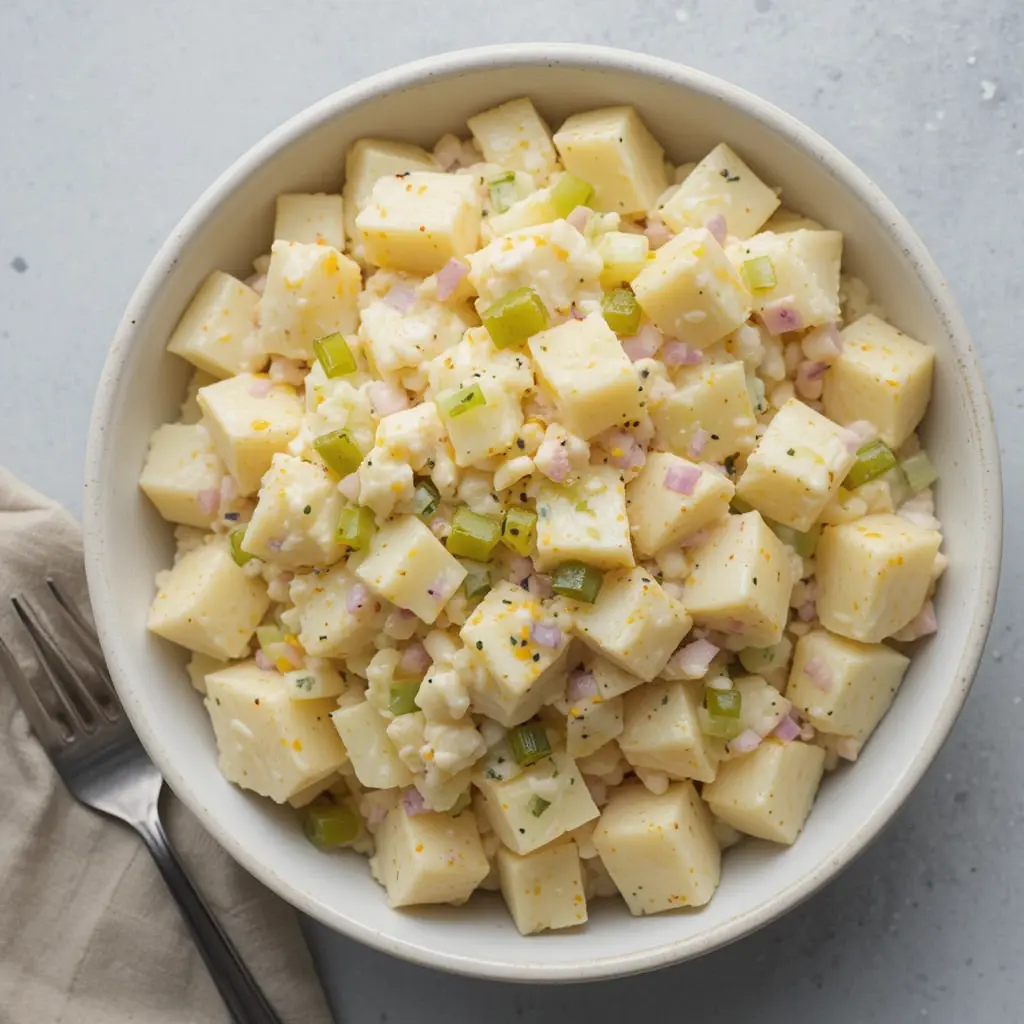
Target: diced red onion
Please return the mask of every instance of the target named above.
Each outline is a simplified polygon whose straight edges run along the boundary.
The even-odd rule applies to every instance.
[[[404,315],[408,313],[416,303],[416,294],[413,289],[401,283],[395,283],[383,297],[382,301],[391,308]]]
[[[728,743],[728,750],[732,753],[737,753],[741,754],[751,752],[757,748],[762,742],[762,737],[758,733],[751,729],[746,729]]]
[[[626,470],[642,467],[646,460],[646,453],[642,447],[630,433],[613,429],[603,433],[601,440],[602,447],[609,453],[609,463],[617,468]]]
[[[578,307],[575,301],[570,304],[570,317],[574,320],[582,320],[586,319],[586,313]]]
[[[802,317],[790,300],[782,300],[767,305],[761,312],[761,319],[768,331],[773,335],[777,335],[801,329],[803,324]]]
[[[233,477],[229,475],[225,475],[222,479],[220,485],[220,500],[222,505],[227,505],[238,496],[238,486]]]
[[[262,648],[256,650],[254,658],[256,664],[261,670],[270,671],[274,669],[274,665],[262,649]]]
[[[438,538],[443,539],[447,537],[451,530],[451,525],[444,515],[437,515],[430,520],[429,527],[432,533]]]
[[[814,401],[820,398],[823,392],[823,382],[821,377],[828,368],[828,364],[822,363],[801,362],[798,366],[795,381],[795,390],[802,398]]]
[[[550,649],[554,649],[560,646],[563,639],[563,635],[560,629],[556,626],[535,622],[531,629],[531,639],[539,646]]]
[[[809,659],[804,666],[804,672],[815,686],[824,692],[828,692],[833,684],[833,678],[831,670],[822,658],[816,656]]]
[[[440,573],[435,579],[427,591],[428,595],[438,600],[445,601],[450,595],[450,581],[445,573]]]
[[[402,791],[401,801],[404,812],[409,816],[414,816],[429,812],[423,797],[415,787],[409,787]]]
[[[405,673],[412,675],[423,675],[431,664],[431,658],[422,643],[416,642],[406,647],[401,656],[398,667]]]
[[[840,355],[842,348],[842,340],[837,327],[833,322],[816,328],[805,336],[800,343],[804,354],[808,359],[827,361],[833,360]]]
[[[649,322],[643,325],[635,336],[627,338],[622,341],[622,347],[632,362],[652,357],[662,345],[663,335],[661,331]]]
[[[691,366],[700,364],[703,359],[703,353],[699,350],[679,341],[673,341],[664,345],[661,356],[665,364],[669,366]]]
[[[353,472],[340,480],[337,486],[340,493],[350,501],[355,503],[358,499],[360,490],[360,478],[358,472]]]
[[[513,555],[509,561],[509,566],[514,580],[518,582],[525,580],[534,572],[534,564],[530,558],[522,555]]]
[[[565,448],[556,442],[545,450],[546,440],[538,451],[539,459],[535,459],[535,463],[542,473],[554,482],[559,483],[564,481],[570,470],[569,458]]]
[[[545,599],[550,597],[554,594],[552,583],[552,579],[550,575],[537,573],[532,573],[527,580],[527,589],[532,595],[541,599]]]
[[[706,674],[711,662],[719,652],[720,648],[706,639],[698,639],[687,644],[680,648],[671,656],[670,663],[673,668],[692,678],[700,678]]]
[[[257,378],[254,382],[248,389],[248,393],[253,397],[260,398],[265,397],[269,394],[273,387],[273,382],[268,378]]]
[[[441,301],[446,301],[455,291],[459,284],[469,271],[469,266],[463,261],[452,257],[438,273],[436,279],[436,290],[437,298]]]
[[[673,238],[673,234],[669,228],[660,220],[652,218],[648,220],[644,233],[647,237],[649,241],[651,249],[655,250],[666,244]]]
[[[220,486],[216,488],[207,488],[199,491],[197,495],[197,501],[202,514],[211,516],[216,514],[220,506],[221,500],[221,493]]]
[[[710,439],[710,434],[702,428],[697,428],[692,435],[688,447],[688,453],[692,459],[700,456]]]
[[[366,605],[369,598],[369,594],[366,587],[360,583],[355,583],[348,592],[346,599],[346,608],[349,613],[354,614],[362,610]]]
[[[725,217],[719,213],[705,220],[705,226],[720,245],[724,244],[727,236],[727,222]]]
[[[700,468],[691,464],[673,465],[666,471],[664,479],[664,486],[669,489],[680,494],[689,496],[693,494],[694,490],[702,475]]]
[[[590,209],[584,206],[576,206],[566,218],[567,222],[578,231],[582,233],[586,228],[589,222],[592,212]]]
[[[367,385],[367,394],[377,414],[381,418],[409,408],[408,394],[404,389],[383,381],[375,381]]]
[[[566,695],[569,701],[578,701],[597,696],[599,689],[593,674],[580,670],[570,673]]]
[[[797,609],[797,614],[801,621],[805,622],[809,622],[813,620],[816,614],[816,606],[814,600],[807,600]]]
[[[282,550],[283,545],[283,541],[277,538],[268,539],[267,545],[268,549],[273,552],[278,552]]]
[[[800,736],[801,732],[801,727],[792,717],[786,716],[779,723],[772,732],[773,736],[786,742],[791,742]]]

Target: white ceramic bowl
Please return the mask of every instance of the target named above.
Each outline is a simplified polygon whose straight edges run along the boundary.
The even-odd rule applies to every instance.
[[[94,611],[118,692],[144,744],[172,787],[224,847],[250,872],[298,908],[343,933],[399,957],[456,972],[511,980],[571,981],[643,971],[697,956],[745,935],[793,907],[838,873],[886,824],[931,763],[965,699],[982,650],[995,599],[1001,547],[1001,502],[997,447],[989,405],[973,348],[946,284],[911,228],[868,178],[808,128],[753,95],[699,72],[647,56],[597,47],[534,44],[461,51],[396,68],[341,91],[299,114],[246,154],[203,195],[166,241],[137,288],[114,340],[99,389],[89,441],[85,509],[87,570]],[[845,264],[864,279],[898,326],[935,347],[939,368],[924,437],[944,478],[937,492],[950,562],[936,601],[941,630],[918,651],[898,698],[858,762],[827,779],[801,838],[788,850],[750,841],[727,855],[721,888],[702,910],[632,919],[619,901],[596,901],[585,929],[523,939],[494,895],[478,895],[467,907],[391,912],[361,857],[321,855],[306,842],[289,811],[243,793],[221,778],[207,715],[187,683],[182,653],[146,634],[145,619],[155,572],[171,562],[171,530],[142,499],[137,484],[151,430],[176,416],[188,375],[184,365],[163,351],[170,331],[200,282],[217,267],[246,277],[253,257],[269,248],[275,196],[280,192],[338,188],[347,146],[361,135],[381,135],[429,145],[447,130],[463,131],[466,116],[523,93],[531,96],[553,125],[572,112],[613,104],[633,104],[676,162],[698,158],[722,139],[733,145],[768,182],[782,186],[786,203],[846,234]]]

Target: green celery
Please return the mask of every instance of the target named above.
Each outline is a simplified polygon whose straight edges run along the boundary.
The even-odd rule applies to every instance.
[[[375,521],[373,513],[367,506],[346,506],[340,511],[337,533],[338,540],[350,550],[364,550],[369,544],[375,531]]]
[[[641,309],[631,289],[624,287],[618,287],[602,295],[601,302],[602,313],[606,322],[610,328],[618,334],[625,335],[634,335],[639,327],[641,316]]]
[[[242,526],[232,530],[229,536],[230,545],[232,557],[237,565],[243,566],[251,560],[254,556],[243,550],[241,545],[244,541],[246,531],[246,527]]]
[[[501,537],[501,523],[497,518],[472,512],[468,507],[461,507],[455,513],[446,543],[447,549],[454,555],[469,558],[479,562],[486,562],[492,557],[493,552]]]
[[[897,465],[896,457],[888,446],[880,440],[874,440],[857,449],[856,458],[843,483],[847,489],[853,490],[882,475]]]
[[[358,445],[348,430],[340,429],[319,436],[312,441],[314,449],[328,467],[340,477],[348,476],[358,468],[362,461],[363,455]]]
[[[552,753],[546,729],[540,721],[531,721],[514,727],[508,734],[508,740],[514,757],[517,763],[522,766],[531,765]]]
[[[529,555],[531,547],[533,533],[537,520],[537,515],[530,510],[518,507],[512,507],[506,512],[502,529],[502,540],[507,547],[519,554],[525,556]]]
[[[319,799],[305,809],[303,820],[303,830],[308,840],[320,849],[327,849],[343,846],[357,840],[362,828],[362,822],[357,812],[351,807],[345,804],[338,804],[326,799]]]
[[[603,572],[597,568],[578,562],[566,562],[558,566],[554,571],[552,579],[553,590],[562,596],[593,604],[596,600],[603,582]]]
[[[487,405],[486,399],[479,384],[475,383],[450,393],[445,394],[438,397],[436,403],[442,415],[448,419],[453,419],[473,409]]]
[[[549,194],[549,202],[557,217],[565,218],[576,208],[580,206],[587,206],[594,194],[593,185],[568,173],[564,173],[551,188]]]
[[[340,332],[336,332],[313,341],[313,346],[315,355],[327,377],[332,378],[343,376],[354,372],[357,368],[356,360],[349,346]]]
[[[510,292],[487,308],[480,316],[496,348],[502,349],[520,345],[532,336],[546,329],[549,322],[548,312],[538,295],[529,287],[521,287]]]
[[[389,691],[389,709],[395,717],[416,712],[419,708],[415,701],[421,685],[421,679],[414,682],[392,682]]]

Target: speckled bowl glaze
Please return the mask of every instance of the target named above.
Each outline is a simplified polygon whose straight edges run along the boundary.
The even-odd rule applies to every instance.
[[[88,446],[85,506],[86,561],[93,607],[113,678],[140,737],[172,787],[237,861],[294,906],[352,938],[411,961],[469,975],[533,982],[577,981],[645,971],[694,957],[741,938],[794,907],[836,875],[881,831],[929,766],[957,716],[975,673],[991,618],[1001,560],[1001,492],[997,445],[989,404],[972,343],[943,278],[910,226],[868,178],[813,131],[754,95],[695,70],[638,54],[590,46],[531,44],[460,51],[412,63],[362,81],[305,110],[266,137],[216,181],[178,224],[142,278],[114,339],[98,392]],[[151,430],[176,416],[185,387],[187,368],[163,349],[170,331],[202,279],[217,267],[245,277],[253,257],[269,248],[275,196],[284,191],[338,189],[348,145],[364,134],[412,140],[429,146],[446,130],[463,131],[466,116],[523,93],[531,96],[553,126],[570,113],[613,104],[633,104],[676,163],[700,157],[721,139],[735,147],[768,182],[781,186],[787,203],[846,235],[845,266],[865,279],[896,325],[934,346],[939,361],[934,396],[923,434],[943,477],[937,497],[950,561],[936,601],[941,630],[919,649],[898,698],[858,762],[827,779],[802,836],[790,850],[750,841],[726,855],[721,888],[707,908],[633,919],[619,900],[595,901],[584,929],[520,938],[496,894],[479,894],[465,907],[392,912],[361,857],[321,855],[303,838],[292,813],[230,786],[218,772],[215,746],[205,711],[188,686],[183,653],[149,635],[144,627],[155,572],[171,563],[172,532],[143,499],[137,484]]]

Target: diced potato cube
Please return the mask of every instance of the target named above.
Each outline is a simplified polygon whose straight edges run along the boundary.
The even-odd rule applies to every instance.
[[[654,795],[642,786],[631,785],[615,789],[593,833],[593,841],[604,865],[632,913],[637,916],[689,906],[703,906],[712,898],[720,879],[721,853],[714,834],[711,816],[691,782],[674,783],[664,794]]]
[[[631,567],[634,562],[627,515],[625,488],[619,471],[611,467],[593,466],[572,486],[566,487],[550,482],[542,483],[537,495],[537,565],[543,569],[552,568],[565,561],[578,560],[600,568]]]
[[[488,778],[486,771],[477,771],[473,780],[481,795],[481,807],[493,830],[505,846],[521,855],[529,853],[597,817],[599,812],[590,795],[574,760],[562,751],[555,750],[552,754],[507,780]]]
[[[345,693],[346,683],[340,672],[326,661],[318,661],[313,664],[284,674],[287,682],[290,700],[312,700],[324,698],[336,698]]]
[[[722,461],[737,454],[747,454],[754,446],[757,423],[747,384],[746,372],[742,361],[698,367],[679,376],[677,389],[653,407],[652,416],[661,446],[685,457],[697,453],[691,448],[697,435],[703,442],[698,455],[704,461]]]
[[[523,423],[523,416],[519,393],[503,386],[503,382],[489,374],[467,380],[466,385],[475,384],[480,387],[486,404],[469,409],[457,416],[446,420],[447,433],[455,452],[455,461],[458,466],[465,467],[486,459],[506,453],[512,446]],[[455,392],[447,392],[437,397],[441,401]]]
[[[168,343],[168,350],[218,379],[258,369],[266,360],[254,344],[255,317],[259,294],[227,273],[215,270],[203,283],[178,323]]]
[[[640,553],[649,556],[663,548],[677,544],[685,538],[693,535],[726,515],[735,489],[730,481],[715,471],[705,470],[672,453],[651,452],[638,476],[626,488],[626,502],[633,542]],[[666,486],[666,475],[671,472],[700,474],[689,495]]]
[[[348,611],[350,596],[356,586],[362,586],[345,566],[337,565],[321,573],[299,576],[291,583],[290,596],[299,617],[300,627],[298,638],[304,650],[313,657],[330,658],[344,658],[361,652],[372,646],[373,636],[383,628],[387,612],[385,604],[378,599],[370,597],[357,611]]]
[[[787,549],[757,511],[740,515],[730,515],[697,547],[691,550],[692,570],[684,585],[683,601],[694,622],[703,627],[743,637],[747,647],[767,647],[780,642],[788,618],[789,602],[794,582]]]
[[[782,234],[764,232],[746,240],[728,245],[726,252],[743,276],[743,265],[746,261],[766,257],[771,260],[775,281],[774,287],[752,289],[754,311],[759,312],[776,303],[784,303],[797,311],[803,329],[840,320],[839,284],[843,239],[842,232],[798,230]]]
[[[835,634],[868,643],[876,643],[902,629],[921,611],[933,578],[933,566],[942,540],[940,532],[923,528],[891,513],[866,516],[848,524],[825,527],[817,547],[817,612],[821,623]]]
[[[256,505],[242,541],[242,550],[287,569],[327,565],[338,560],[343,550],[336,533],[343,501],[335,482],[324,467],[279,452],[273,456],[271,467],[264,476]]]
[[[331,719],[342,741],[358,780],[363,786],[373,789],[390,789],[411,784],[413,776],[401,759],[395,746],[387,732],[388,722],[368,700],[343,708],[336,708],[330,712]]]
[[[569,643],[568,622],[562,623],[559,617],[539,600],[521,588],[507,582],[501,582],[491,590],[471,614],[460,632],[461,639],[474,659],[487,670],[485,674],[473,680],[470,685],[472,708],[476,713],[487,715],[508,727],[530,718],[563,688],[565,677],[565,656]],[[539,624],[560,627],[561,637],[556,647],[548,647],[535,642],[534,631]]]
[[[467,810],[456,816],[438,813],[426,813],[410,816],[399,806],[392,809],[375,836],[376,853],[371,863],[375,874],[387,891],[388,904],[392,907],[441,903],[460,904],[466,902],[490,871],[473,812]]]
[[[652,258],[631,284],[641,308],[665,334],[704,349],[719,341],[746,322],[752,307],[751,295],[721,246],[706,228],[685,229],[656,251]]]
[[[273,243],[266,284],[259,306],[260,327],[258,340],[263,351],[310,362],[314,357],[313,341],[334,332],[353,333],[358,325],[358,296],[363,285],[358,264],[331,246],[278,240]]]
[[[591,698],[584,698],[570,703],[566,721],[566,750],[574,758],[587,757],[621,734],[624,720],[623,701],[621,697],[605,698],[599,695]]]
[[[282,194],[277,197],[274,239],[309,244],[317,244],[329,246],[339,251],[343,250],[345,245],[343,203],[341,195],[318,194]]]
[[[421,520],[413,516],[402,516],[386,523],[374,535],[369,554],[356,570],[356,574],[371,590],[400,607],[411,611],[426,623],[433,623],[447,602],[456,592],[466,576],[466,569],[454,558]]]
[[[619,745],[628,762],[633,766],[664,772],[672,779],[691,779],[710,783],[715,777],[719,757],[712,742],[700,730],[698,714],[703,687],[698,683],[669,682],[650,684],[630,691],[624,698],[625,727],[619,739]]]
[[[269,606],[266,586],[262,579],[250,577],[234,561],[227,538],[218,538],[189,551],[163,576],[149,613],[148,627],[153,633],[193,651],[224,660],[239,658],[244,654],[255,629]]]
[[[858,420],[867,420],[877,429],[882,440],[894,449],[902,445],[922,419],[930,397],[935,352],[929,347],[911,338],[872,314],[868,314],[842,330],[843,349],[825,377],[823,400],[826,415],[840,423],[849,424]]]
[[[855,451],[846,441],[848,432],[795,398],[784,404],[774,417],[748,461],[736,489],[738,495],[767,517],[801,532],[808,531],[834,497],[856,458]]]
[[[219,753],[219,769],[229,781],[280,803],[336,772],[346,761],[345,751],[330,721],[329,714],[335,703],[334,699],[290,701],[286,678],[274,671],[262,670],[252,661],[229,666],[206,675],[207,695],[205,704],[213,725]]]
[[[883,644],[865,644],[836,636],[818,628],[798,639],[786,696],[818,731],[852,737],[863,743],[868,739],[890,706],[909,663],[909,658]]]
[[[285,385],[273,385],[264,393],[266,381],[248,374],[241,374],[200,389],[197,396],[214,449],[236,482],[240,493],[244,496],[255,494],[259,488],[262,477],[270,467],[274,454],[285,450],[298,433],[302,423],[302,403],[292,387]]]
[[[820,746],[801,742],[784,742],[768,739],[751,753],[721,764],[715,781],[703,787],[703,797],[716,817],[741,832],[770,841],[790,845],[794,842],[802,829],[813,803],[823,772],[825,752]]]
[[[570,603],[575,633],[595,652],[644,681],[649,681],[657,675],[691,627],[691,620],[683,605],[666,594],[646,568],[637,567],[626,570],[616,570],[606,574],[596,601],[592,605],[576,601]]]
[[[377,266],[424,275],[438,272],[452,257],[461,258],[478,248],[482,209],[482,203],[472,176],[421,172],[413,172],[403,176],[392,175],[376,181],[370,199],[355,220],[367,259]]]
[[[467,119],[467,124],[486,161],[511,170],[524,171],[534,175],[545,176],[551,174],[557,167],[557,155],[553,146],[549,127],[536,110],[531,100],[525,97],[509,101]]]
[[[601,696],[608,700],[625,693],[642,684],[643,680],[598,655],[590,654],[584,664],[585,670],[593,676]]]
[[[554,141],[566,170],[594,186],[593,208],[603,212],[614,212],[624,215],[647,213],[669,185],[663,150],[632,106],[620,106],[571,115],[554,134]]]
[[[204,492],[218,492],[225,472],[224,466],[214,451],[208,432],[202,425],[167,424],[158,428],[152,435],[145,465],[139,481],[140,487],[155,506],[162,517],[168,521],[208,529],[217,515],[217,501],[203,508],[199,496]]]
[[[207,692],[205,678],[208,674],[226,667],[228,663],[223,660],[214,658],[193,651],[186,668],[190,681],[195,690],[204,696]]]
[[[587,913],[580,859],[577,846],[572,842],[562,842],[522,856],[500,847],[496,856],[502,895],[518,930],[525,936],[546,930],[572,927],[587,921]]]
[[[440,167],[432,155],[420,147],[409,143],[365,138],[355,141],[346,154],[343,199],[345,233],[354,255],[362,259],[362,243],[355,219],[369,200],[376,182],[382,177],[414,171],[437,171]]]
[[[617,338],[600,313],[594,313],[582,320],[572,319],[531,337],[528,343],[541,387],[551,395],[557,408],[559,421],[580,437],[587,439],[610,427],[625,425],[640,414],[641,391],[640,378]]]
[[[727,233],[738,238],[747,238],[755,233],[780,205],[776,192],[763,183],[728,145],[721,143],[714,148],[688,175],[679,189],[661,211],[662,220],[678,233],[688,227],[704,227],[711,218],[719,216],[725,218]]]

